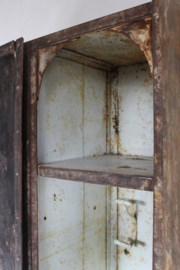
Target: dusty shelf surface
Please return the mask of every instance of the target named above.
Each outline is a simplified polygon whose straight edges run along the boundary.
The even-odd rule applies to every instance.
[[[102,155],[104,156],[90,157],[78,158],[56,162],[44,164],[38,166],[38,175],[48,177],[78,181],[108,185],[137,189],[144,190],[148,190],[152,191],[153,189],[154,162],[152,157],[146,157],[111,155]]]
[[[91,171],[98,172],[106,172],[127,175],[141,176],[152,177],[154,173],[153,158],[149,157],[144,157],[113,155],[105,155],[101,156],[93,157],[78,158],[67,160],[51,163],[40,165],[39,166],[40,168],[43,167],[64,169],[73,170]]]

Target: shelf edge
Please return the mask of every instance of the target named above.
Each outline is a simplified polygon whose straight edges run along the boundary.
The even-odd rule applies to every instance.
[[[154,189],[154,184],[153,177],[140,176],[130,175],[119,175],[114,173],[102,172],[91,171],[66,169],[58,168],[56,168],[41,166],[42,165],[38,166],[38,175],[41,176],[60,179],[75,181],[80,182],[84,182],[88,183],[104,185],[113,186],[132,189],[148,191],[153,191]]]

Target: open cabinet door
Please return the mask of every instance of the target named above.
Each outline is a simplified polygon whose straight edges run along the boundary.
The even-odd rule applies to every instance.
[[[22,269],[22,212],[21,208],[22,204],[22,189],[21,191],[22,183],[22,135],[21,137],[22,129],[22,90],[23,68],[23,38],[13,41],[0,47],[0,270],[18,270]]]

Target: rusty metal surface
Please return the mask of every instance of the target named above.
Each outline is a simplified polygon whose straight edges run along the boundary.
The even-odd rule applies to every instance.
[[[132,65],[138,63],[142,63],[147,61],[143,52],[139,48],[133,41],[122,34],[121,33],[104,30],[105,31],[100,31],[87,34],[80,37],[77,41],[73,42],[69,42],[64,48],[73,52],[90,57],[93,59],[98,60],[110,65],[114,68],[120,66]]]
[[[112,71],[111,76],[111,93],[110,102],[111,102],[109,110],[111,111],[110,124],[111,129],[110,140],[110,152],[114,154],[118,154],[118,146],[119,128],[119,107],[118,88],[118,69],[116,69]]]
[[[37,237],[38,233],[37,212],[37,181],[36,177],[37,171],[37,116],[37,104],[35,100],[37,96],[38,66],[38,58],[36,49],[50,45],[54,45],[59,42],[81,36],[81,35],[111,27],[117,25],[124,24],[130,21],[151,16],[151,3],[149,3],[144,5],[127,10],[78,26],[73,27],[45,37],[40,38],[36,40],[25,43],[25,72],[26,76],[24,84],[26,92],[24,96],[24,110],[23,112],[26,123],[24,123],[24,146],[25,144],[24,155],[24,197],[25,204],[24,207],[24,228],[25,242],[24,240],[25,253],[24,268],[27,269],[38,270],[38,242]],[[135,178],[130,180],[131,183],[130,186],[134,186],[134,188],[149,190],[153,190],[153,186],[149,187],[149,183],[153,182],[145,179],[137,182]],[[129,179],[124,180],[122,179],[115,179],[116,183],[121,182],[121,186],[125,184],[127,188],[129,186]],[[84,181],[82,175],[77,175],[78,179]],[[92,173],[88,177],[93,178],[89,181],[94,181]],[[58,177],[64,177],[63,174]]]
[[[0,56],[13,52],[15,49],[15,42],[13,41],[10,42],[4,45],[0,46]]]
[[[164,270],[162,254],[163,240],[162,236],[163,230],[163,181],[164,183],[163,174],[163,124],[164,126],[163,117],[163,103],[162,80],[162,66],[161,62],[162,58],[162,54],[160,44],[160,40],[161,36],[159,26],[159,1],[153,1],[152,31],[153,49],[153,79],[154,101],[154,216],[153,229],[154,227],[153,236],[153,270]]]
[[[123,242],[132,244],[131,248],[125,248],[118,245],[118,270],[130,269],[131,270],[152,270],[153,236],[153,193],[135,190],[126,189],[122,188],[118,188],[118,199],[123,200],[130,203],[130,205],[125,207],[124,205],[117,205],[118,221],[118,229],[117,236],[119,240]]]
[[[51,61],[60,49],[64,47],[69,41],[65,41],[67,42],[62,42],[54,45],[42,48],[41,47],[38,51],[38,82],[37,99],[39,96],[39,92],[43,77],[45,71],[47,67]]]
[[[88,67],[68,60],[55,57],[45,72],[38,103],[38,162],[39,164],[85,156],[101,155],[106,152],[106,110],[105,106],[106,102],[106,73],[103,71]]]
[[[154,173],[153,161],[153,157],[136,156],[114,155],[116,154],[93,156],[91,153],[91,147],[87,147],[87,154],[83,157],[64,160],[44,164],[38,166],[45,167],[64,169],[71,169],[81,171],[103,172],[114,173],[118,175],[122,175],[135,176],[143,177],[152,178]],[[89,140],[84,143],[88,144]],[[94,140],[91,145],[95,144]]]
[[[163,186],[161,178],[157,182],[159,188],[163,189],[163,224],[163,237],[162,242],[163,246],[162,255],[162,268],[157,268],[155,269],[172,270],[178,270],[180,266],[180,250],[179,246],[180,238],[180,178],[179,180],[180,172],[180,75],[180,18],[179,14],[180,10],[180,2],[177,0],[167,1],[154,1],[154,21],[158,20],[156,28],[159,22],[159,26],[162,55],[162,68],[157,69],[156,78],[159,86],[162,81],[162,85],[164,112],[164,123],[162,118],[158,118],[157,127],[163,128]],[[158,60],[159,55],[159,51],[156,46],[157,51],[155,54]],[[161,162],[161,170],[162,168],[162,160]],[[158,202],[162,205],[162,201]],[[162,215],[162,209],[161,211],[161,217]]]
[[[37,190],[37,78],[38,74],[37,70],[38,64],[37,50],[24,54],[24,86],[23,109],[23,143],[24,147],[23,152],[23,203],[23,246],[24,258],[23,263],[23,269],[34,270],[38,270],[38,213]]]
[[[106,217],[107,213],[106,190],[106,186],[95,185],[84,183],[78,183],[62,180],[49,178],[39,177],[38,184],[39,188],[39,261],[40,269],[47,270],[54,268],[55,269],[65,269],[69,270],[74,269],[78,270],[85,269],[93,270],[106,269],[106,226],[107,222]]]
[[[69,60],[77,63],[84,64],[86,66],[91,67],[105,71],[111,71],[112,67],[113,66],[97,59],[90,57],[74,52],[71,51],[66,49],[62,49],[57,53],[56,57],[57,57]]]
[[[138,45],[138,46],[144,54],[145,55],[150,67],[151,73],[153,73],[153,65],[152,46],[152,18],[150,17],[148,18],[143,19],[135,21],[134,21],[125,25],[117,26],[110,29],[110,31],[113,31],[121,33],[128,37],[128,38],[136,44]]]
[[[15,214],[14,212],[15,224],[14,228],[15,230],[15,270],[21,270],[23,261],[22,242],[22,109],[23,87],[23,38],[16,40],[16,61],[15,84],[16,88],[15,91],[15,111],[14,113],[15,117],[15,121],[14,125],[15,129],[14,144],[14,172],[15,182],[14,191],[15,195],[14,198]]]
[[[153,191],[153,183],[152,178],[144,177],[133,176],[119,175],[116,174],[103,172],[103,173],[98,172],[86,171],[81,171],[69,169],[63,169],[47,167],[39,166],[38,171],[38,175],[42,176],[69,180],[74,181],[84,182],[98,184],[107,185],[132,189],[145,190],[149,191]]]
[[[152,12],[152,6],[151,2],[135,7],[122,11],[115,13],[111,15],[100,18],[86,23],[69,28],[37,39],[30,41],[25,43],[25,50],[34,50],[34,49],[52,45],[58,42],[63,41],[70,39],[75,38],[88,33],[109,28],[116,25],[124,24],[131,21],[140,19],[145,18],[151,16]]]
[[[153,157],[154,153],[154,130],[153,123],[154,125],[153,112],[153,82],[151,72],[148,63],[147,63],[118,68],[118,91],[119,109],[118,128],[119,132],[118,137],[118,153],[122,155],[127,155],[148,156]]]
[[[22,219],[22,189],[21,191],[22,183],[22,176],[21,172],[22,168],[22,153],[21,128],[22,120],[21,122],[22,96],[22,84],[23,52],[23,39],[19,39],[16,43],[15,51],[5,55],[0,57],[0,67],[1,71],[0,76],[0,91],[1,95],[0,110],[0,174],[1,181],[0,182],[0,198],[1,202],[0,219],[0,269],[5,270],[16,269],[14,270],[22,269],[22,233],[21,229]]]

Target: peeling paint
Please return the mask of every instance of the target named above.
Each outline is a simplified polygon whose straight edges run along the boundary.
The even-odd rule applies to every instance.
[[[123,34],[129,38],[136,44],[138,45],[138,46],[145,55],[149,64],[151,72],[152,75],[153,73],[153,66],[152,47],[152,18],[150,17],[148,18],[142,19],[138,21],[134,21],[130,23],[124,25],[118,26],[111,28],[111,32],[112,31],[118,32]]]

